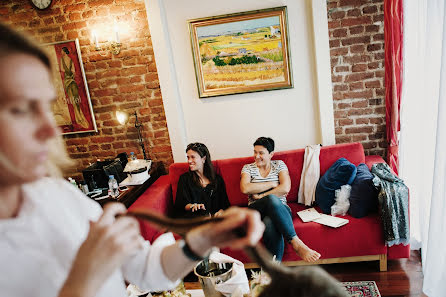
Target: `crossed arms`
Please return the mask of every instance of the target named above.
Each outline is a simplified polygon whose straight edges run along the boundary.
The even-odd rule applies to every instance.
[[[251,174],[244,172],[241,175],[240,188],[241,192],[247,195],[251,195],[255,199],[260,199],[268,195],[272,194],[278,196],[282,196],[287,195],[290,190],[291,186],[291,182],[288,170],[282,170],[279,174],[279,182],[272,181],[266,182],[251,182]]]

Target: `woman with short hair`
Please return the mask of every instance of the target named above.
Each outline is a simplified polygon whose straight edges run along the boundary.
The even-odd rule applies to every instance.
[[[268,250],[279,260],[281,260],[284,252],[284,239],[291,244],[296,253],[304,260],[308,262],[314,262],[320,258],[320,254],[310,248],[298,238],[293,225],[291,210],[287,204],[286,197],[291,187],[291,182],[287,166],[282,160],[272,160],[274,153],[274,140],[266,137],[259,137],[254,143],[254,163],[244,165],[241,174],[240,188],[243,193],[248,195],[249,208],[259,211],[266,227],[263,238],[263,241]]]

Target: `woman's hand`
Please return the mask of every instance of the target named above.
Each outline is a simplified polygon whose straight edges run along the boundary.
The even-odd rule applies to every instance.
[[[223,208],[222,210],[221,208],[220,210],[216,212],[216,213],[212,216],[217,217],[221,216],[224,212]]]
[[[139,225],[136,219],[129,217],[115,217],[119,214],[125,214],[126,208],[121,203],[109,203],[104,208],[104,212],[97,222],[90,222],[90,230],[86,239],[80,247],[72,265],[69,275],[61,291],[59,296],[83,296],[87,297],[91,296],[95,296],[98,290],[114,271],[120,267],[128,257],[137,252],[142,246],[143,241],[139,233]]]
[[[253,194],[251,197],[256,200],[262,199],[264,196],[264,194],[262,193],[258,193],[260,194]]]
[[[205,206],[204,204],[192,203],[193,204],[188,204],[189,206],[189,211],[195,212],[196,211],[200,209],[206,210]]]
[[[212,247],[216,246],[221,248],[229,246],[235,249],[240,249],[246,246],[254,246],[261,239],[265,227],[261,220],[260,215],[258,211],[245,208],[232,207],[222,212],[221,217],[225,219],[216,223],[211,223],[195,228],[186,235],[185,239],[189,245],[192,251],[201,256],[206,256]],[[239,228],[243,228],[246,234],[241,237],[234,231]]]
[[[252,194],[251,197],[256,200],[257,200],[261,199],[270,194],[274,194],[274,192],[276,195],[279,193],[275,193],[275,192],[274,189],[278,188],[280,184],[279,182],[275,181],[269,181],[271,182],[266,182],[272,187],[267,191],[265,191],[260,193]],[[289,190],[285,193],[285,195],[288,194]]]

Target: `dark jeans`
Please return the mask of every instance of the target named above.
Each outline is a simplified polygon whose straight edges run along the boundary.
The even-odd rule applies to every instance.
[[[272,255],[276,255],[276,260],[281,261],[284,253],[284,239],[290,241],[296,234],[293,224],[290,208],[282,203],[278,197],[274,195],[268,195],[259,200],[256,201],[248,206],[250,208],[259,211],[266,228],[263,235],[263,242],[265,246],[270,252]]]

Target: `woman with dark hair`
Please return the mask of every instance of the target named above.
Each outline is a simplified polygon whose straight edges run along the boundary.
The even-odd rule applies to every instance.
[[[186,149],[187,159],[189,166],[189,171],[181,175],[178,184],[177,193],[175,203],[176,215],[180,217],[194,217],[206,215],[212,215],[219,216],[224,210],[230,206],[226,191],[225,184],[221,176],[216,174],[212,163],[209,151],[205,145],[201,143],[190,143]]]
[[[172,234],[164,234],[151,244],[140,236],[138,221],[126,215],[127,209],[120,203],[109,203],[103,208],[59,176],[58,166],[66,153],[63,148],[54,146],[53,142],[61,139],[51,111],[51,104],[57,96],[52,84],[49,59],[40,48],[10,28],[0,23],[0,244],[0,296],[17,297],[27,296],[40,297],[48,296],[117,297],[127,296],[125,282],[136,284],[143,290],[158,291],[173,288],[198,262],[208,254],[214,245],[222,247],[235,245],[239,248],[256,243],[264,230],[258,213],[237,208],[231,208],[222,214],[222,221],[197,227],[188,232],[182,241],[175,242]],[[233,230],[246,225],[246,237],[238,238]]]
[[[259,137],[254,143],[254,163],[244,165],[242,169],[240,187],[242,192],[248,195],[248,207],[259,211],[266,227],[263,237],[263,241],[267,249],[281,261],[284,251],[284,239],[291,244],[296,253],[304,260],[308,262],[313,262],[320,258],[320,254],[306,246],[297,236],[294,228],[291,214],[291,210],[287,204],[286,197],[291,187],[291,182],[287,166],[282,160],[271,160],[274,154],[274,140],[267,137]]]

